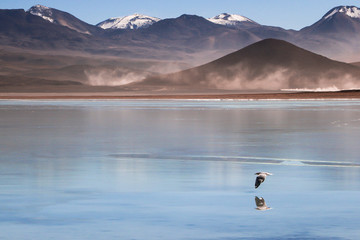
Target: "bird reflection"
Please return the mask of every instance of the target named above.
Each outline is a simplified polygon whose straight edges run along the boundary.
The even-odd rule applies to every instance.
[[[272,209],[266,205],[265,201],[262,197],[258,198],[259,197],[255,196],[255,201],[257,208],[256,206],[256,210],[263,210],[261,211]]]

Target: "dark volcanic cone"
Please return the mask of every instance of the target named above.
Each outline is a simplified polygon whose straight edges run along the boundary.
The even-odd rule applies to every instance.
[[[360,88],[360,68],[356,66],[332,60],[303,49],[289,43],[285,41],[273,39],[267,39],[258,42],[214,61],[204,65],[183,71],[171,74],[151,77],[136,85],[139,85],[166,88],[216,89],[239,90],[262,89],[263,90],[274,90],[294,88],[321,88],[336,87],[340,89],[355,88]]]

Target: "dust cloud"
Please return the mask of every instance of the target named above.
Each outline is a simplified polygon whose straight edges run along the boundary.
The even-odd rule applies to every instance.
[[[287,69],[280,68],[275,71],[270,72],[266,74],[260,74],[259,76],[255,76],[251,77],[251,73],[247,70],[243,68],[239,74],[235,74],[232,76],[227,78],[215,73],[211,73],[208,75],[209,81],[208,80],[209,87],[218,89],[229,90],[256,90],[260,89],[265,90],[276,90],[280,89],[285,86],[289,86],[289,75],[291,75]],[[236,68],[239,69],[239,66]]]
[[[209,86],[207,87],[228,90],[269,90],[292,89],[317,89],[318,92],[321,89],[334,91],[348,89],[360,89],[360,76],[353,74],[344,74],[342,71],[330,70],[324,72],[308,71],[302,71],[302,70],[268,66],[257,70],[240,65],[237,66],[229,68],[224,72],[211,72],[206,74],[205,81],[202,82]]]
[[[94,68],[84,70],[85,75],[87,79],[87,84],[94,86],[121,86],[137,82],[140,82],[150,75],[159,74],[166,74],[183,70],[192,66],[182,62],[162,62],[148,63],[148,66],[141,66],[138,68],[136,68],[136,63],[134,68],[123,66],[116,66],[108,67],[110,66],[102,67],[92,67]]]
[[[87,76],[89,85],[96,86],[120,86],[129,84],[134,82],[141,81],[146,75],[147,74],[121,69],[122,68],[119,68],[115,69],[111,69],[101,70],[97,69],[89,70],[85,70],[85,75]]]
[[[316,91],[335,91],[347,89],[360,89],[360,77],[357,70],[349,71],[342,69],[328,69],[322,68],[320,71],[316,66],[308,68],[294,65],[287,67],[271,64],[264,64],[256,66],[245,63],[236,64],[231,66],[223,66],[220,64],[213,65],[209,64],[186,70],[182,70],[190,66],[184,63],[163,61],[148,65],[140,69],[124,67],[110,67],[89,69],[85,70],[89,85],[96,86],[122,86],[136,83],[136,87],[147,86],[152,86],[155,88],[183,88],[229,90],[276,90],[299,91],[303,90]]]

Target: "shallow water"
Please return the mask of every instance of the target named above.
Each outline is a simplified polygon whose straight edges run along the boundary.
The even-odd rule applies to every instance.
[[[0,239],[51,239],[257,239],[261,237],[265,239],[358,239],[360,235],[358,216],[360,212],[357,202],[360,196],[360,150],[359,146],[360,128],[360,101],[207,101],[185,100],[161,101],[154,100],[120,101],[0,101],[0,164]],[[273,172],[258,189],[254,189],[255,175],[259,171]],[[255,196],[264,198],[269,210],[256,210]]]

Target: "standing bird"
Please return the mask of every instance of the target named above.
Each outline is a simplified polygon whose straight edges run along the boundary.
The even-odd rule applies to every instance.
[[[255,182],[255,188],[258,188],[262,182],[264,182],[266,178],[266,176],[271,175],[273,174],[266,172],[258,172],[254,174],[257,175],[258,175]]]

